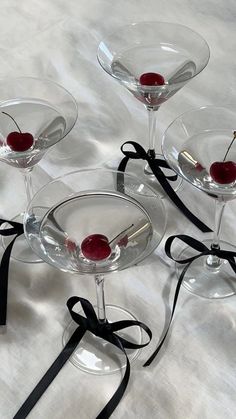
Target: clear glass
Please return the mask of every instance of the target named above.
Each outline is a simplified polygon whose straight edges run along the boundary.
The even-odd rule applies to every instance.
[[[26,238],[33,251],[46,262],[65,272],[80,274],[90,274],[95,277],[98,319],[102,322],[106,319],[110,320],[135,319],[133,315],[125,309],[113,306],[106,307],[104,293],[104,274],[120,271],[138,263],[155,250],[164,235],[166,223],[166,214],[163,204],[155,191],[148,187],[145,183],[130,175],[124,174],[123,184],[125,188],[121,187],[120,181],[123,174],[118,172],[101,169],[92,169],[73,172],[52,181],[39,191],[34,197],[29,206],[25,215],[24,225]],[[120,352],[115,350],[112,345],[105,343],[100,339],[86,334],[78,349],[73,355],[72,362],[81,369],[96,374],[106,374],[114,372],[125,365],[125,358]],[[85,253],[81,244],[85,238],[94,234],[105,235],[110,247],[110,254],[106,257],[96,261]],[[136,326],[130,333],[130,339],[141,343],[141,330]],[[64,342],[67,341],[75,326],[71,321],[64,333]],[[131,360],[136,358],[138,351],[130,351]]]
[[[148,111],[149,131],[149,154],[154,158],[156,154],[156,141],[157,111],[162,103],[164,103],[189,81],[203,70],[208,63],[210,55],[209,48],[205,40],[197,33],[185,26],[173,23],[161,22],[145,22],[133,23],[119,28],[100,42],[97,55],[99,63],[106,72],[113,77],[129,90],[140,102],[144,104]],[[140,162],[133,161],[129,163],[129,170],[140,176],[146,175],[145,180],[160,191],[156,182],[155,178],[147,167],[140,167]],[[157,73],[163,75],[165,82],[163,85],[144,85],[140,83],[140,76],[146,73]],[[174,185],[175,189],[178,187],[179,181]]]
[[[236,250],[233,245],[221,241],[219,236],[224,207],[226,203],[236,197],[236,175],[234,181],[227,183],[219,183],[215,178],[211,176],[211,168],[213,163],[218,162],[222,165],[225,156],[229,146],[231,144],[225,163],[230,161],[236,164],[236,144],[232,139],[234,135],[236,107],[230,106],[212,106],[202,107],[185,113],[173,121],[167,129],[163,137],[162,146],[163,153],[165,158],[171,167],[182,177],[196,187],[208,194],[216,201],[215,220],[215,228],[212,241],[202,241],[211,247],[234,251]],[[184,285],[189,291],[207,298],[223,298],[235,294],[234,278],[234,274],[228,262],[220,259],[214,256],[208,256],[196,260],[190,267],[185,276]],[[181,254],[183,258],[192,256],[195,252],[187,247]]]
[[[33,194],[32,187],[31,175],[33,168],[42,158],[47,150],[67,135],[73,127],[76,121],[78,112],[76,102],[72,95],[61,86],[52,81],[28,77],[20,77],[20,78],[0,80],[0,161],[4,162],[19,169],[23,173],[26,189],[26,196],[29,204]],[[22,235],[16,241],[12,253],[12,257],[23,262],[41,262],[38,258],[28,247]],[[30,133],[33,139],[32,145],[24,150],[19,151],[10,143],[8,138],[9,134],[14,132],[18,134]],[[3,244],[5,248],[12,238],[3,238]],[[22,213],[13,219],[22,223],[23,217]]]

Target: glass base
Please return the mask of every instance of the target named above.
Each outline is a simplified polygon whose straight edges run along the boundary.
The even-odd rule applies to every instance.
[[[21,236],[17,237],[17,238],[13,246],[11,254],[11,258],[12,258],[18,261],[26,263],[43,263],[42,259],[39,258],[32,250],[27,242],[26,238],[25,237],[23,233]],[[2,237],[2,241],[3,247],[5,250],[9,244],[12,240],[14,236],[10,236],[6,237]],[[23,224],[23,220],[24,214],[22,213],[14,217],[12,220]],[[2,226],[2,228],[9,228],[13,227],[9,224],[7,223]]]
[[[130,159],[126,167],[126,172],[135,175],[139,180],[143,179],[144,182],[155,190],[161,198],[165,198],[166,194],[165,192],[150,169],[148,164],[144,160],[138,159]],[[121,159],[113,160],[106,163],[105,166],[110,169],[117,170]],[[178,177],[176,181],[169,181],[175,192],[179,189],[182,183],[182,178]],[[162,168],[163,173],[168,176],[172,176],[176,174],[172,169]],[[163,155],[156,154],[156,158],[163,158]]]
[[[228,261],[221,259],[221,263],[220,266],[212,268],[207,263],[207,256],[202,256],[192,262],[184,277],[183,285],[185,289],[194,294],[209,299],[217,299],[229,297],[236,293],[236,277]],[[178,259],[184,259],[196,255],[196,251],[190,247],[186,247],[179,255]],[[220,241],[220,248],[223,250],[236,251],[236,247],[224,241]],[[184,266],[177,264],[178,277],[179,277]],[[202,242],[209,248],[210,248],[212,241],[209,239]]]
[[[126,366],[126,358],[122,351],[110,343],[96,336],[89,332],[86,333],[80,342],[78,346],[70,358],[70,362],[76,367],[88,373],[99,375],[107,375],[119,371]],[[130,312],[120,307],[112,305],[106,305],[106,312],[108,320],[111,322],[123,320],[137,320]],[[139,326],[133,326],[124,330],[116,334],[127,339],[128,340],[137,344],[141,344],[142,340],[142,332]],[[74,321],[71,321],[66,328],[63,335],[63,347],[78,326]],[[130,362],[133,362],[137,357],[141,349],[127,349],[126,351]],[[84,315],[81,310],[80,314]]]

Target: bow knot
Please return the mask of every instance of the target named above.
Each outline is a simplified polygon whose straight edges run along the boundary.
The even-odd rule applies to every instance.
[[[95,334],[99,337],[104,337],[109,334],[112,333],[112,329],[110,323],[109,325],[108,321],[105,321],[102,323],[98,321],[98,323],[93,333],[95,332]]]
[[[121,146],[121,150],[125,157],[121,161],[118,167],[118,171],[123,173],[118,173],[117,178],[117,188],[119,192],[125,193],[125,185],[123,172],[125,172],[127,164],[130,159],[139,159],[146,160],[149,166],[150,170],[153,174],[165,192],[181,212],[197,227],[203,232],[211,232],[212,230],[190,211],[177,195],[169,182],[170,181],[174,181],[178,178],[176,174],[171,176],[166,176],[160,168],[167,168],[172,170],[168,164],[164,159],[158,159],[155,154],[155,150],[149,150],[146,152],[143,147],[139,144],[133,141],[127,141]],[[131,145],[135,151],[124,150],[124,146],[128,146],[126,145]]]
[[[126,165],[129,159],[139,159],[146,160],[155,175],[156,170],[158,174],[158,177],[164,178],[173,181],[177,180],[177,175],[175,174],[171,176],[166,176],[162,171],[160,168],[167,168],[171,170],[172,170],[164,159],[156,158],[155,150],[148,150],[148,152],[146,152],[144,148],[139,144],[133,141],[126,141],[121,147],[121,151],[125,156],[124,160],[125,159],[124,163],[126,167]],[[125,150],[124,151],[124,146],[128,145],[128,144],[133,146],[135,151]],[[124,171],[125,167],[122,170],[122,166],[119,166],[118,170],[120,170]]]
[[[170,236],[167,240],[165,246],[165,251],[168,257],[178,263],[183,264],[191,264],[194,260],[199,258],[203,256],[211,255],[216,256],[221,259],[227,260],[229,263],[233,271],[236,273],[236,264],[235,262],[236,252],[232,251],[226,250],[221,249],[212,245],[210,249],[201,242],[189,236],[181,234],[183,235],[178,235]],[[175,239],[179,239],[180,240],[198,252],[197,254],[191,257],[183,259],[175,259],[172,255],[171,248],[172,244]],[[185,270],[184,274],[187,271]]]
[[[67,302],[67,306],[71,316],[74,321],[81,327],[89,331],[95,335],[104,339],[116,345],[117,340],[119,340],[119,348],[121,342],[124,347],[134,349],[144,347],[149,343],[152,337],[151,331],[146,325],[141,322],[133,320],[128,320],[113,322],[109,322],[106,320],[99,320],[93,307],[91,303],[87,300],[83,298],[74,296],[69,298]],[[149,342],[142,344],[135,344],[130,342],[114,333],[118,331],[133,326],[139,326],[146,332],[149,337]],[[76,304],[80,303],[85,315],[84,316],[77,312],[73,310]]]

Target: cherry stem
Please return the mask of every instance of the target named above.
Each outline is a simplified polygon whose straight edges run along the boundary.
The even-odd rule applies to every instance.
[[[228,148],[224,157],[223,162],[225,161],[231,147],[233,143],[236,138],[236,131],[234,131],[233,134],[233,139],[232,139]]]
[[[134,224],[131,224],[131,225],[122,231],[118,234],[111,240],[110,240],[108,244],[110,245],[110,244],[122,234],[129,230],[130,228],[134,226]]]
[[[15,120],[11,115],[6,112],[3,111],[1,112],[11,118],[17,127],[20,133],[22,133],[22,132],[19,126]]]

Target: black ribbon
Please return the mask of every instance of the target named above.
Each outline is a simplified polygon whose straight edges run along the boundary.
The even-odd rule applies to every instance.
[[[67,302],[67,306],[73,320],[79,325],[57,358],[39,382],[21,407],[16,414],[13,419],[25,419],[32,409],[43,394],[69,358],[86,332],[88,331],[101,338],[109,342],[118,348],[124,353],[126,360],[126,366],[124,375],[118,388],[108,403],[99,414],[96,419],[105,419],[109,418],[121,400],[129,381],[130,373],[130,363],[125,348],[134,349],[142,348],[148,345],[152,338],[151,330],[144,324],[138,321],[127,320],[110,323],[108,322],[101,323],[98,319],[93,307],[89,301],[80,297],[72,296]],[[114,333],[132,326],[138,326],[146,332],[149,338],[149,342],[142,344],[137,344],[130,342]],[[79,302],[80,302],[86,317],[83,316],[73,311],[73,307]]]
[[[9,265],[12,248],[17,237],[24,233],[23,226],[22,224],[17,222],[11,221],[7,221],[3,219],[0,219],[0,227],[5,223],[9,224],[13,227],[4,229],[0,229],[0,235],[4,236],[8,236],[15,235],[13,239],[9,244],[5,250],[3,254],[0,266],[0,326],[6,325],[7,313],[8,286],[8,281]]]
[[[219,248],[214,248],[213,246],[209,249],[201,242],[189,236],[185,235],[175,235],[168,238],[165,244],[165,251],[168,257],[178,263],[186,265],[182,271],[177,283],[173,301],[173,304],[170,319],[164,335],[153,353],[144,364],[144,367],[149,366],[159,352],[162,347],[164,343],[170,327],[174,314],[180,290],[185,274],[193,261],[203,256],[212,255],[216,256],[221,259],[227,260],[236,275],[236,264],[235,262],[236,252],[222,250]],[[172,256],[171,247],[175,239],[179,239],[186,244],[191,247],[199,253],[194,256],[184,259],[176,259]]]
[[[166,193],[172,201],[183,214],[197,227],[203,232],[211,232],[212,230],[205,224],[196,217],[184,204],[180,199],[168,181],[168,180],[175,180],[177,177],[170,177],[166,176],[161,169],[161,167],[165,167],[170,168],[167,162],[163,160],[154,158],[151,154],[147,153],[141,145],[133,141],[126,141],[121,147],[121,151],[125,156],[120,163],[118,169],[120,172],[125,172],[126,167],[129,159],[139,159],[146,160],[156,178]],[[121,173],[118,175],[117,182],[118,190],[124,192],[124,179]],[[124,146],[129,144],[134,147],[135,151],[125,151]]]

